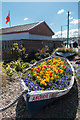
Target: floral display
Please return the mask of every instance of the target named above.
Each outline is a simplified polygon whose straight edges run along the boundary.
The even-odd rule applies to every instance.
[[[42,60],[44,61],[40,63],[33,67],[28,71],[24,74],[23,75],[24,80],[26,85],[29,89],[33,91],[42,90],[54,90],[58,89],[61,90],[69,86],[73,73],[70,66],[67,61],[68,60],[57,57],[50,57],[50,58],[46,60]]]

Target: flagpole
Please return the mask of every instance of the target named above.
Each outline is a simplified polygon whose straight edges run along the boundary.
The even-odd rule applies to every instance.
[[[11,27],[11,19],[9,22],[9,26]],[[10,9],[9,11],[9,17],[10,15]]]

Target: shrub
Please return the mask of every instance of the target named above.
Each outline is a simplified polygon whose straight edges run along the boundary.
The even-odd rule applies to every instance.
[[[41,55],[38,53],[39,52],[35,53],[35,57],[37,61],[39,59],[37,58]]]
[[[11,78],[11,76],[14,76],[16,72],[16,70],[12,68],[11,68],[9,64],[5,65],[8,66],[6,68],[6,72],[9,77]]]
[[[13,49],[12,47],[11,52],[13,60],[18,60],[19,58],[23,60],[26,58],[27,58],[28,54],[27,55],[25,49],[21,44],[20,47],[18,43],[14,43],[13,45]]]
[[[29,64],[30,63],[27,62],[23,63],[23,67],[26,68],[30,67],[29,66]]]
[[[46,52],[47,54],[49,51],[49,47],[46,45],[45,47],[40,50],[39,48],[38,50],[40,54],[40,56],[44,56]]]
[[[18,71],[23,71],[23,65],[18,59],[15,64],[16,64],[15,70]]]
[[[35,59],[37,60],[41,60],[41,59],[49,56],[50,55],[49,52],[49,47],[46,45],[44,48],[40,49],[39,48],[37,53],[35,53]]]
[[[34,59],[33,61],[32,59],[30,63],[33,64],[37,61]]]
[[[12,61],[9,63],[3,66],[4,67],[6,71],[8,76],[10,77],[15,76],[17,72],[22,71],[26,68],[29,67],[29,63],[25,62],[25,63],[19,60],[15,61]]]
[[[49,53],[44,53],[46,54],[43,56],[48,57],[51,55]]]
[[[38,60],[41,60],[43,58],[40,56],[39,55]]]

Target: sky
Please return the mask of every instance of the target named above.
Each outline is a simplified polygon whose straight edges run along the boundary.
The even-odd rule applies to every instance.
[[[67,20],[68,14],[67,16],[68,10],[70,15],[69,19],[70,27],[70,31],[69,33],[70,37],[74,37],[76,36],[77,38],[78,34],[78,2],[2,2],[2,25],[0,22],[0,28],[4,28],[9,27],[9,23],[6,24],[6,18],[9,12],[10,9],[10,18],[11,26],[14,26],[27,24],[36,22],[45,21],[48,25],[53,31],[55,33],[55,37],[54,35],[53,38],[57,37],[61,37],[61,25],[62,27],[62,37],[67,37]]]

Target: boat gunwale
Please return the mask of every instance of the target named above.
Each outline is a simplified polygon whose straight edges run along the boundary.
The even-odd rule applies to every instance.
[[[67,58],[62,58],[64,57],[55,56],[66,60],[67,60],[67,61],[71,68],[73,73],[73,76],[71,77],[71,81],[68,87],[62,90],[57,90],[59,89],[55,90],[47,90],[43,91],[39,90],[35,91],[30,91],[28,87],[25,85],[24,80],[20,78],[21,84],[23,84],[23,89],[28,90],[28,91],[30,95],[34,94],[37,95],[38,93],[38,95],[42,93],[42,94],[51,93],[60,93],[65,92],[71,89],[74,83],[74,69],[70,62]],[[44,60],[46,60],[54,56],[50,56],[46,58],[34,63],[33,65],[28,68],[24,71],[22,72],[24,73],[29,70],[34,66],[36,66],[36,64],[40,63]]]

